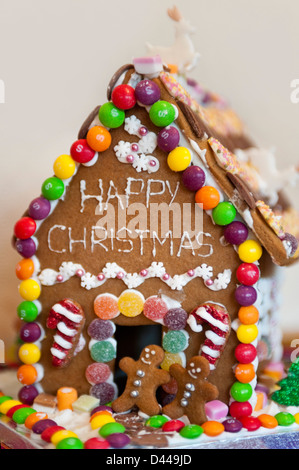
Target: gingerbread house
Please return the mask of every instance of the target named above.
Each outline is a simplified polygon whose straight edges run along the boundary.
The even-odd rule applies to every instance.
[[[174,363],[185,369],[193,358],[204,357],[209,367],[209,383],[214,397],[226,404],[245,401],[254,409],[259,371],[267,362],[280,360],[280,335],[277,321],[279,308],[280,268],[295,262],[298,257],[299,218],[283,193],[285,182],[297,176],[293,169],[278,173],[272,154],[256,146],[242,122],[226,101],[185,76],[194,54],[181,63],[152,48],[152,55],[136,59],[120,68],[113,76],[108,86],[106,102],[93,110],[83,124],[69,149],[54,161],[54,174],[43,182],[40,196],[31,202],[27,211],[14,227],[14,245],[22,257],[15,270],[20,281],[19,290],[22,299],[17,313],[22,320],[19,379],[23,386],[19,394],[20,399],[31,403],[40,392],[56,395],[58,388],[66,386],[76,389],[79,395],[88,393],[100,400],[100,404],[114,401],[119,412],[117,397],[123,394],[130,371],[123,367],[123,358],[129,356],[135,361],[148,345],[159,346],[159,369],[172,373]],[[171,376],[165,375],[156,386],[160,405],[169,404],[174,399],[175,389]],[[140,381],[133,380],[130,393],[138,407]],[[188,406],[188,393],[181,405]]]

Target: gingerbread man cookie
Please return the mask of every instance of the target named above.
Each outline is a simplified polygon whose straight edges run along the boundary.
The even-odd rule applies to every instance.
[[[156,393],[157,389],[160,385],[165,384],[170,381],[170,374],[166,371],[158,368],[164,357],[164,352],[162,348],[156,345],[149,345],[142,350],[140,358],[136,361],[129,357],[122,358],[119,364],[120,369],[124,371],[128,376],[125,390],[121,396],[112,402],[112,407],[115,412],[125,412],[131,409],[135,405],[144,413],[150,416],[158,414],[161,410],[156,398]]]
[[[218,388],[206,380],[210,372],[209,363],[207,359],[201,356],[194,356],[189,360],[186,369],[179,364],[174,364],[170,366],[170,375],[177,381],[178,387],[177,395],[174,400],[162,408],[163,413],[173,419],[177,419],[186,414],[192,424],[201,424],[207,420],[205,412],[205,403],[218,397]]]

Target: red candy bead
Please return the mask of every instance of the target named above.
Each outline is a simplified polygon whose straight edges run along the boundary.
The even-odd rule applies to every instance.
[[[247,286],[251,286],[255,284],[258,281],[260,274],[258,267],[255,264],[251,263],[242,263],[238,268],[236,273],[238,281],[243,284]]]
[[[173,431],[179,432],[179,430],[183,428],[185,425],[182,421],[178,420],[170,420],[163,424],[162,429],[162,431],[167,432],[175,432]]]
[[[21,408],[28,407],[30,406],[25,404],[21,404],[19,405],[14,406],[7,411],[6,415],[7,417],[12,418],[13,415],[15,411],[16,411]]]
[[[95,155],[96,152],[89,146],[86,140],[87,139],[80,139],[73,143],[70,150],[70,153],[73,159],[74,160],[79,163],[87,163],[93,159]]]
[[[239,362],[243,364],[247,364],[252,363],[255,359],[257,355],[257,351],[255,347],[251,344],[240,343],[236,348],[235,351],[235,356],[238,362]]]
[[[244,428],[245,428],[249,431],[255,431],[260,428],[261,424],[260,420],[256,417],[250,416],[244,416],[246,417],[242,417],[240,420]]]
[[[135,92],[134,88],[127,84],[123,84],[116,86],[112,92],[111,98],[114,105],[118,108],[123,110],[127,110],[132,108],[134,107],[136,103]]]
[[[245,402],[232,402],[230,406],[230,416],[231,416],[238,419],[244,418],[243,417],[251,415],[252,411],[252,407],[250,403],[247,401]]]
[[[107,441],[97,437],[96,437],[88,439],[85,443],[84,446],[85,449],[107,449],[111,446],[110,445]]]
[[[55,425],[50,427],[49,427],[44,430],[41,435],[41,438],[45,441],[50,443],[52,435],[58,431],[63,430],[65,430],[65,428],[61,426]]]
[[[23,217],[15,224],[14,231],[16,237],[22,240],[28,239],[35,233],[36,227],[36,222],[30,217]]]

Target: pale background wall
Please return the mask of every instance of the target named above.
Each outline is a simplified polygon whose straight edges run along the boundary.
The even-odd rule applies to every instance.
[[[172,22],[166,15],[166,9],[174,4],[167,0],[45,0],[0,0],[0,80],[4,81],[6,89],[5,104],[0,104],[1,206],[0,239],[1,246],[0,293],[0,339],[11,340],[16,306],[20,300],[17,291],[18,282],[14,274],[14,266],[20,258],[11,248],[10,238],[14,224],[33,198],[39,195],[42,181],[52,174],[52,166],[56,156],[67,152],[87,114],[97,105],[106,100],[105,92],[108,81],[119,66],[145,54],[145,41],[160,45],[171,45],[174,32]],[[197,29],[193,42],[203,57],[193,75],[204,85],[230,99],[233,106],[243,118],[258,142],[265,147],[277,146],[278,167],[299,162],[299,106],[290,102],[291,81],[299,77],[299,4],[297,0],[178,0],[174,2]],[[284,291],[282,326],[285,332],[295,335],[299,330],[299,319],[297,295],[299,270],[298,266],[287,270]],[[290,191],[298,207],[299,189]]]

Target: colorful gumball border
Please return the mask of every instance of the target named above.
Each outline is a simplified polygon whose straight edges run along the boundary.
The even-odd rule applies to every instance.
[[[63,197],[66,188],[77,169],[78,163],[90,167],[97,161],[99,153],[105,151],[111,145],[111,134],[105,127],[96,125],[90,128],[85,139],[80,139],[73,143],[70,150],[70,155],[62,155],[54,161],[54,176],[46,179],[42,185],[42,195],[30,204],[28,212],[29,216],[24,216],[15,224],[16,250],[25,258],[17,264],[16,270],[17,276],[21,281],[19,291],[23,301],[18,308],[19,317],[26,322],[30,323],[35,321],[41,309],[38,301],[41,291],[41,286],[35,275],[36,266],[35,261],[35,254],[37,247],[37,241],[34,236],[40,224],[53,210],[58,200]],[[200,167],[201,181],[196,188],[187,183],[186,187],[195,193],[195,202],[207,211],[212,211],[211,215],[215,224],[226,228],[234,224],[237,212],[233,204],[227,201],[221,201],[219,190],[212,186],[205,185],[205,178],[202,174],[203,170]],[[168,102],[158,99],[149,110],[149,117],[156,126],[161,127],[161,133],[165,133],[176,118],[174,106]],[[170,170],[182,173],[183,184],[186,177],[186,171],[191,172],[190,168],[200,168],[195,165],[191,165],[191,152],[187,147],[176,146],[168,152],[167,159]],[[243,265],[247,266],[258,262],[262,254],[262,249],[259,243],[251,239],[244,240],[232,243],[238,246],[238,253]],[[23,363],[33,367],[38,363],[40,356],[40,347],[36,341],[25,343],[21,346],[19,356]],[[250,383],[243,383],[238,380],[232,387],[231,392],[233,402],[231,406],[232,411],[234,402],[240,403],[240,407],[250,399],[253,393]],[[257,296],[255,288],[241,283],[236,289],[236,300],[242,306],[249,306],[254,304]],[[256,322],[252,325],[243,322],[237,330],[237,335],[241,344],[253,344],[256,339],[258,332]],[[126,84],[125,89],[130,91],[130,106],[124,104],[121,100],[117,102],[123,111],[132,108],[137,103],[132,98],[135,92],[131,86]],[[125,113],[118,112],[117,116],[118,124],[114,127],[120,127],[124,123]],[[39,382],[27,383],[24,378],[23,394],[28,394],[28,387],[33,387]],[[113,97],[119,89],[124,89],[124,85],[119,85],[114,90],[110,110],[117,108],[113,102]],[[160,146],[158,141],[158,147],[165,151],[165,144]],[[109,107],[102,105],[102,120],[104,110]],[[110,128],[113,128],[113,122],[109,121]],[[252,362],[254,371],[257,366]],[[138,104],[143,105],[139,98]],[[227,241],[233,242],[230,237]],[[245,224],[238,222],[246,228]]]

